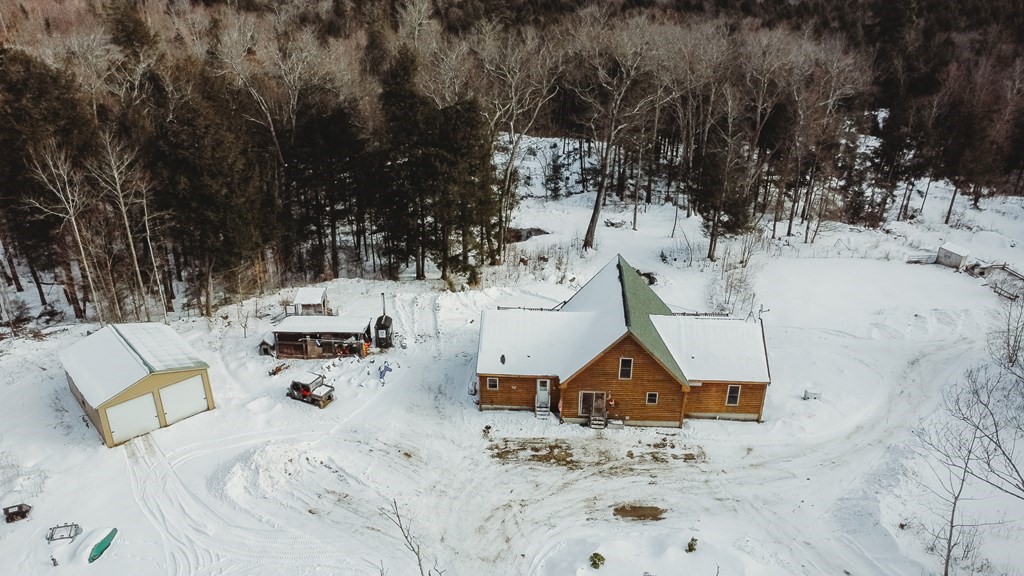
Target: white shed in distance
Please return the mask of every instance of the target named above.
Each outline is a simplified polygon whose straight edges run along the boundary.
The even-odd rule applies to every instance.
[[[966,265],[969,254],[969,250],[952,243],[948,242],[939,247],[936,260],[936,263],[945,266],[959,270],[963,269]]]

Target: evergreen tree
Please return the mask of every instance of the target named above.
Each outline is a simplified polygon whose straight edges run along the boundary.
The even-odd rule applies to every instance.
[[[196,294],[204,294],[205,314],[212,315],[214,275],[235,268],[254,255],[264,241],[263,232],[269,228],[267,220],[271,215],[260,208],[266,205],[266,179],[261,180],[256,158],[250,153],[255,143],[249,137],[240,118],[229,111],[238,104],[227,99],[230,91],[221,77],[215,75],[200,61],[188,60],[177,63],[179,74],[192,74],[199,78],[196,92],[178,105],[173,122],[159,123],[152,144],[152,159],[162,207],[172,213],[173,236],[193,271],[192,286]]]

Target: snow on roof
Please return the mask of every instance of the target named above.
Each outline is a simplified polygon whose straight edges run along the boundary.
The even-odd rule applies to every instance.
[[[623,294],[620,282],[618,264],[620,258],[614,258],[606,265],[560,308],[561,311],[573,312],[586,311],[599,311],[609,315],[617,312],[620,322],[625,323],[625,314],[623,306]]]
[[[357,315],[349,315],[345,316],[288,316],[272,329],[274,333],[300,333],[304,334],[325,333],[362,333],[368,328],[371,319],[367,316]]]
[[[207,367],[194,350],[170,327],[159,323],[109,325],[77,342],[60,353],[60,358],[65,369],[86,401],[93,407],[97,407],[152,373],[203,368]]]
[[[140,357],[153,373],[208,367],[193,348],[170,327],[161,323],[133,323],[131,324],[117,324],[112,326]]]
[[[939,250],[946,251],[957,255],[963,257],[969,256],[969,250],[951,242],[947,242],[940,246]]]
[[[477,374],[557,376],[564,382],[628,331],[681,382],[691,380],[769,382],[768,367],[760,324],[729,318],[672,316],[671,311],[650,287],[622,257],[618,256],[606,265],[557,311],[544,311],[510,309],[484,311],[481,320],[477,362]]]
[[[765,344],[760,323],[736,318],[687,316],[652,316],[651,320],[689,381],[770,382]]]
[[[600,311],[567,312],[562,311],[512,310],[486,310],[482,313],[477,361],[477,374],[557,376],[564,381],[625,333],[624,322],[621,315],[616,322]]]
[[[313,305],[322,304],[326,295],[326,288],[308,287],[303,287],[298,289],[293,300],[293,304],[304,305]]]

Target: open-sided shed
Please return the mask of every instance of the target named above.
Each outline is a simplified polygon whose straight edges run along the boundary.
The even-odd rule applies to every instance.
[[[70,390],[107,446],[111,447],[161,427],[165,427],[215,407],[207,371],[208,366],[189,345],[170,327],[159,323],[110,324],[64,350],[59,356],[67,374]]]
[[[273,328],[273,346],[277,358],[334,358],[340,356],[364,356],[368,353],[371,342],[370,317],[354,315],[350,316],[288,316]]]

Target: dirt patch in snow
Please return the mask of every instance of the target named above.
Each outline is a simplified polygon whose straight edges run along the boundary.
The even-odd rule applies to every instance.
[[[505,439],[498,442],[493,442],[487,447],[491,452],[492,457],[506,463],[513,462],[534,462],[561,466],[571,469],[580,469],[580,464],[575,458],[572,450],[568,443],[560,440],[538,439]]]
[[[613,514],[617,517],[630,520],[643,521],[661,521],[666,510],[655,506],[650,506],[626,504],[622,504],[613,508]]]

